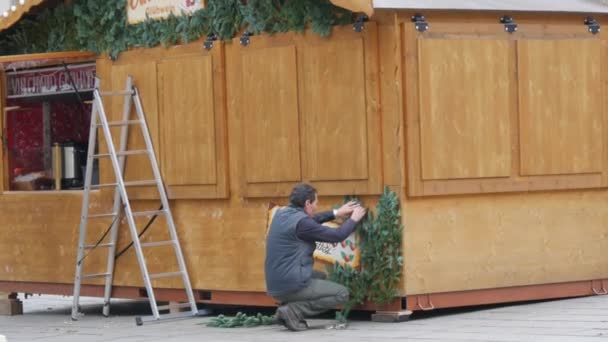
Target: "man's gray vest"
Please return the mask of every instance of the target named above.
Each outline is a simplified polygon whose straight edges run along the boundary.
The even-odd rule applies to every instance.
[[[276,213],[272,221],[267,238],[266,243],[265,277],[266,277],[267,293],[271,296],[278,296],[298,291],[308,285],[312,276],[314,260],[312,256],[317,244],[313,242],[308,242],[298,239],[296,235],[296,227],[298,222],[308,216],[303,210],[290,206],[279,209]]]

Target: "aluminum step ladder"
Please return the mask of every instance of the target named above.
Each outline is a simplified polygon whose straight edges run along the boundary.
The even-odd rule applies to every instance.
[[[136,317],[136,324],[141,326],[144,322],[191,317],[207,314],[205,310],[198,311],[169,204],[156,159],[138,91],[133,85],[132,77],[128,76],[125,91],[111,92],[100,92],[98,78],[94,90],[83,200],[81,215],[80,232],[75,275],[72,314],[72,319],[77,320],[80,315],[79,298],[83,279],[105,278],[103,316],[109,315],[118,231],[120,224],[121,211],[126,218],[152,312],[152,316]],[[188,302],[173,307],[187,307],[190,311],[161,315],[159,311],[169,310],[169,306],[158,306],[151,281],[158,278],[182,277]],[[149,274],[142,248],[154,248],[159,246],[173,246],[179,269],[171,272],[155,274]],[[169,230],[170,240],[144,243],[140,241],[134,217],[155,215],[164,216]],[[162,206],[158,211],[133,212],[129,200],[127,187],[157,186]],[[154,180],[144,180],[127,182],[124,178],[125,158],[130,155],[148,155],[154,176]],[[89,215],[90,190],[104,187],[115,187],[115,193],[112,212],[108,213]],[[95,274],[83,274],[84,261],[89,252],[96,248],[107,248],[107,272]],[[115,177],[116,183],[92,185],[93,163],[100,158],[110,158]],[[109,229],[109,242],[101,243],[108,234],[107,230],[96,244],[87,244],[87,222],[92,219],[113,218]],[[110,96],[124,97],[122,121],[108,122],[102,98]],[[128,130],[130,125],[139,126],[145,141],[146,150],[127,150]],[[98,128],[102,129],[107,146],[108,153],[94,154]],[[115,150],[110,127],[121,127],[119,150]],[[137,114],[137,120],[130,120],[130,113],[133,104]]]

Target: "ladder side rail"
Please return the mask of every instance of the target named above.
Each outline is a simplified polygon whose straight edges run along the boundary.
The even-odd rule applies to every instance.
[[[169,204],[169,203],[162,179],[151,139],[145,118],[142,105],[140,99],[138,90],[135,86],[134,104],[141,124],[143,136],[150,154],[150,160],[155,179],[158,181],[157,185],[163,208],[166,213],[166,219],[171,237],[172,240],[176,241],[174,246],[179,267],[181,272],[186,292],[193,316],[199,313],[196,304],[182,251],[177,234]]]
[[[102,106],[100,108],[99,113],[102,124],[103,131],[106,138],[110,154],[110,157],[114,171],[116,175],[116,180],[118,184],[118,188],[124,205],[125,212],[132,238],[133,243],[148,296],[152,310],[153,315],[156,319],[160,319],[155,297],[149,276],[143,253],[139,239],[138,234],[127,194],[125,189],[124,180],[119,164],[113,142],[111,139],[111,134],[106,115]],[[94,90],[96,96],[98,99],[99,95],[98,90]]]
[[[92,107],[90,124],[89,141],[87,160],[85,175],[85,182],[82,207],[81,212],[81,220],[79,230],[79,239],[76,264],[72,311],[72,320],[78,320],[79,301],[81,286],[81,282],[82,266],[84,254],[84,248],[86,237],[86,229],[89,205],[89,198],[93,169],[93,157],[97,133],[96,125],[97,125],[98,108],[96,102],[94,102]]]
[[[113,206],[113,212],[117,215],[112,225],[110,233],[110,240],[113,244],[108,248],[107,265],[107,273],[110,275],[105,279],[104,298],[104,302],[102,312],[104,316],[108,317],[110,313],[110,303],[115,262],[115,256],[117,244],[118,228],[120,225],[119,219],[122,206],[121,195],[117,187],[115,187]],[[132,78],[130,75],[126,81],[123,105],[122,121],[127,121],[129,118],[132,105]],[[129,125],[123,125],[121,128],[119,146],[119,152],[124,152],[127,148],[129,129]],[[124,175],[125,167],[125,160],[126,156],[122,155],[118,157],[119,167],[121,171],[121,175]],[[127,92],[131,89],[131,93]]]

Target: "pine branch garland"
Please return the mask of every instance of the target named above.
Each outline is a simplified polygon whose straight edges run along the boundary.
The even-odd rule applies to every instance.
[[[81,50],[91,51],[97,54],[107,52],[112,58],[132,47],[143,47],[150,48],[161,44],[165,46],[190,42],[212,33],[222,40],[232,39],[244,29],[256,34],[292,31],[302,32],[309,23],[314,32],[322,36],[328,36],[333,26],[352,23],[352,13],[344,9],[335,6],[328,0],[248,0],[245,4],[240,0],[208,0],[207,7],[192,14],[178,17],[171,15],[163,20],[149,20],[133,25],[127,25],[126,8],[126,0],[75,0],[72,5],[60,5],[51,10],[46,10],[39,14],[34,20],[24,19],[10,29],[0,33],[0,54],[4,55],[56,51]]]

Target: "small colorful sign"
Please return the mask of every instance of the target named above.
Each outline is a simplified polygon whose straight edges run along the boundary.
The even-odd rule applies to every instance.
[[[95,63],[88,63],[86,64],[75,64],[64,67],[57,67],[11,72],[6,72],[7,88],[7,98],[15,98],[73,92],[73,84],[80,91],[90,91],[94,88],[95,82]]]
[[[162,19],[167,17],[172,13],[176,16],[180,16],[183,14],[191,14],[197,10],[204,8],[204,0],[127,0],[127,16],[129,24],[134,24],[146,20],[146,18],[155,19]]]
[[[358,268],[360,263],[360,248],[358,235],[355,231],[343,241],[339,243],[316,242],[316,249],[313,254],[313,259],[332,265],[336,263],[336,262],[342,265],[347,265],[353,268]],[[269,229],[276,211],[283,207],[277,206],[271,206],[268,212],[267,233]],[[331,228],[337,228],[340,226],[337,222],[330,221],[322,224]]]

